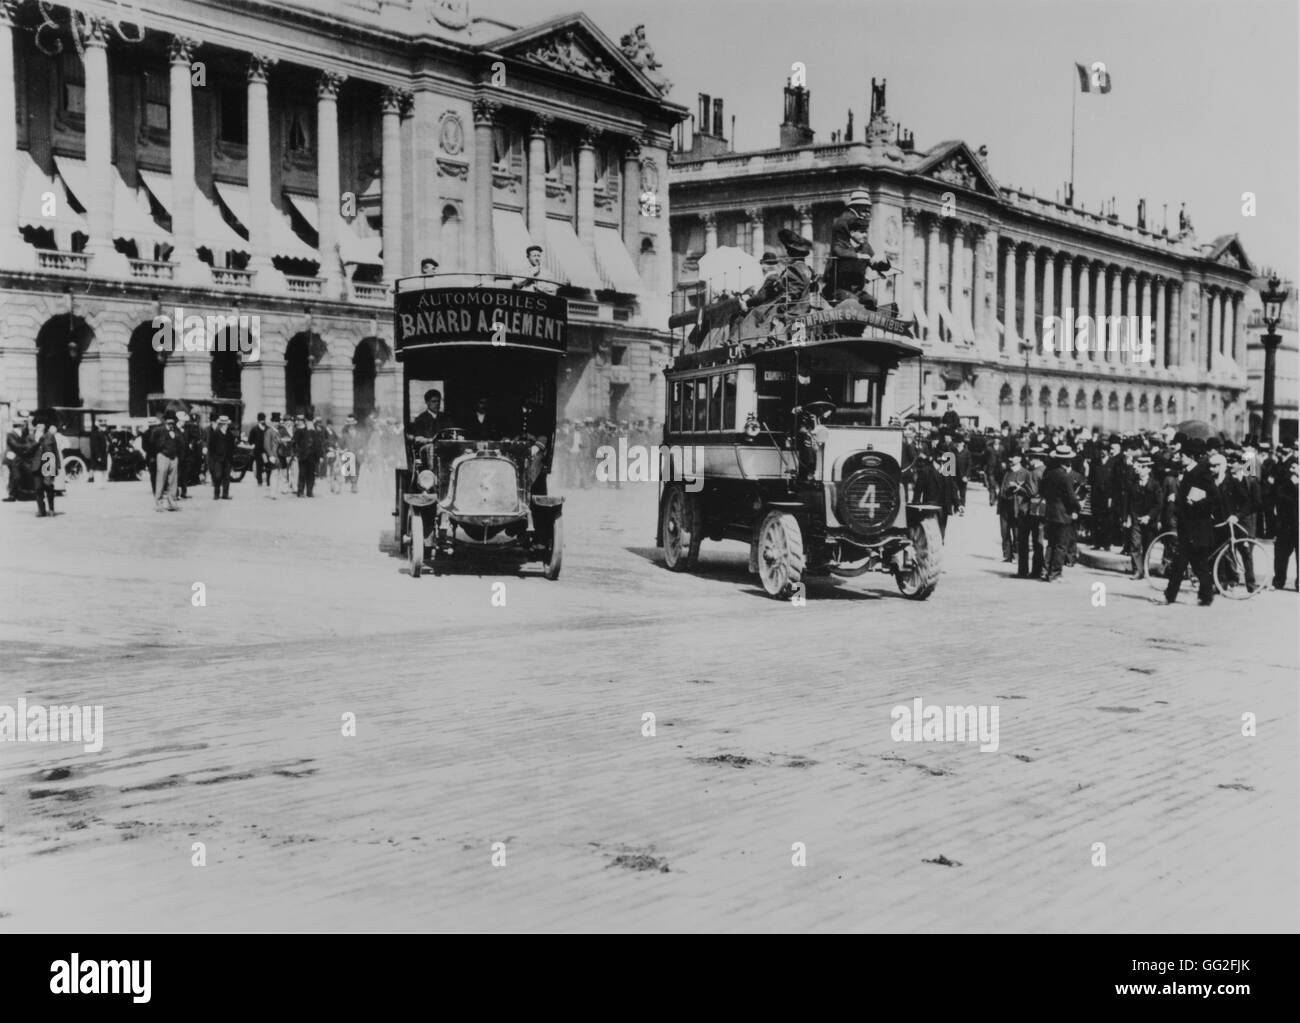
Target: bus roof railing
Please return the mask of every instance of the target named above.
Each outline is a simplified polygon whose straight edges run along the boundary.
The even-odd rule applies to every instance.
[[[405,276],[396,279],[394,293],[457,288],[493,287],[522,289],[539,285],[549,285],[557,289],[571,286],[569,282],[524,274],[494,273],[440,272],[434,274]]]

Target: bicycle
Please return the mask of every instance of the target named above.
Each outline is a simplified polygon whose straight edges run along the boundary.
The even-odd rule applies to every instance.
[[[1215,528],[1228,527],[1229,535],[1210,556],[1212,578],[1216,592],[1228,599],[1248,599],[1271,587],[1258,580],[1253,587],[1246,584],[1245,566],[1248,560],[1254,571],[1268,573],[1270,564],[1265,547],[1234,522],[1215,523]],[[1169,579],[1171,567],[1177,556],[1178,537],[1176,531],[1166,531],[1161,533],[1148,545],[1144,559],[1145,572],[1153,588],[1163,591]],[[1185,581],[1196,586],[1197,580],[1189,562],[1186,570]]]

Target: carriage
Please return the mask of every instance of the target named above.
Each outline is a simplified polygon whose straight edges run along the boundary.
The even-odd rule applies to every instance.
[[[439,573],[464,556],[489,556],[518,564],[540,561],[545,578],[558,579],[563,557],[562,498],[546,493],[555,440],[557,383],[556,362],[566,352],[567,306],[551,282],[521,282],[491,275],[435,274],[398,279],[395,289],[395,358],[402,368],[404,422],[410,425],[428,390],[444,395],[450,419],[430,435],[408,433],[406,466],[395,470],[394,537],[397,553],[408,560],[410,575],[418,579],[427,565]],[[476,422],[472,411],[480,397],[489,400],[487,426]]]

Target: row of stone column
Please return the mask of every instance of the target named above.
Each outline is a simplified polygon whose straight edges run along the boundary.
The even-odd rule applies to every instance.
[[[750,225],[749,252],[756,258],[761,258],[764,253],[767,242],[765,235],[765,220],[766,210],[761,207],[748,207],[743,210],[744,221]],[[719,216],[725,215],[725,211],[714,211],[702,215],[701,220],[704,226],[705,236],[705,253],[710,252],[717,248],[717,229]],[[802,205],[794,208],[800,222],[799,234],[811,241],[813,234],[813,208],[809,205]]]
[[[472,105],[474,125],[474,158],[480,170],[474,177],[474,231],[476,240],[475,259],[477,272],[492,272],[494,264],[493,197],[494,182],[487,169],[493,165],[493,130],[506,111],[500,103],[479,98]],[[545,245],[547,210],[547,181],[546,158],[548,137],[555,129],[556,119],[550,115],[529,114],[526,159],[527,228],[534,242]],[[575,208],[576,212],[575,233],[590,253],[595,251],[595,151],[604,133],[593,124],[577,125]],[[625,244],[633,255],[637,252],[640,197],[641,140],[624,136],[621,147],[622,194],[621,225]]]

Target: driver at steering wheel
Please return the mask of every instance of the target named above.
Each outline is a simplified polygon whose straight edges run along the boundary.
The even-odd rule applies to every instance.
[[[417,445],[431,441],[440,431],[455,427],[450,418],[441,412],[442,394],[436,389],[429,389],[424,395],[426,407],[409,425],[406,435],[409,444]]]

